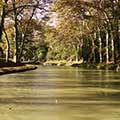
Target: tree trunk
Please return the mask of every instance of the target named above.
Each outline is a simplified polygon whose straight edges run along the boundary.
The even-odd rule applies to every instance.
[[[115,55],[114,45],[114,40],[112,30],[111,33],[111,49],[112,53],[111,58],[111,62],[114,63],[115,61],[114,59],[115,57],[114,53]]]
[[[96,32],[94,32],[94,39],[92,41],[93,51],[92,49],[93,55],[93,63],[97,62],[96,61],[95,54],[95,45],[94,40],[96,40]]]
[[[10,54],[10,45],[8,37],[6,32],[4,28],[4,32],[6,40],[6,47],[7,45],[6,50],[6,62],[10,61],[9,60]]]
[[[99,63],[102,63],[102,42],[101,38],[100,29],[98,27],[98,34],[99,46]]]
[[[18,38],[19,34],[18,27],[17,15],[16,4],[15,2],[17,1],[13,0],[12,1],[13,6],[14,18],[14,39],[15,45],[14,52],[14,56],[13,60],[15,63],[19,63],[18,54],[19,54],[18,51]]]
[[[78,48],[79,50],[78,45],[74,45],[75,53],[75,61],[77,62],[79,59]]]
[[[109,63],[109,35],[107,29],[106,32],[106,63]]]
[[[9,0],[5,0],[4,3],[5,3],[2,8],[1,10],[1,14],[0,25],[0,41],[2,41],[2,34],[4,27],[5,15],[5,11],[6,5],[8,1]]]

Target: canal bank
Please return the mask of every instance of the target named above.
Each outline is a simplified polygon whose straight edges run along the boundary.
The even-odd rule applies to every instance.
[[[114,63],[104,64],[106,63],[99,64],[95,63],[97,64],[91,63],[85,63],[82,61],[47,61],[43,63],[43,66],[65,66],[76,67],[88,69],[96,69],[107,70],[111,70],[120,71],[120,64],[119,63],[115,64]]]
[[[27,64],[25,65],[16,66],[8,67],[0,67],[0,75],[11,73],[21,72],[30,70],[34,70],[37,69],[37,66],[33,65],[29,65]]]

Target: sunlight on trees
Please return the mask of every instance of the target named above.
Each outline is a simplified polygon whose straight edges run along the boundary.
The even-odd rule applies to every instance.
[[[7,63],[10,59],[16,63],[28,61],[38,62],[48,60],[61,60],[74,61],[72,60],[78,61],[82,60],[86,63],[106,63],[106,64],[119,62],[120,56],[120,17],[119,13],[120,9],[120,2],[117,0],[88,0],[90,1],[84,0],[30,0],[32,1],[26,0],[4,0],[0,2],[0,12],[1,10],[0,18],[1,16],[0,23],[0,47],[3,51],[3,58],[5,58]]]

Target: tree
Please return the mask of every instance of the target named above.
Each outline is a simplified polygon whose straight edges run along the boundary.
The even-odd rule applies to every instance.
[[[80,0],[59,0],[54,2],[53,7],[54,11],[58,14],[58,24],[57,26],[61,32],[69,38],[70,37],[71,38],[71,42],[69,43],[73,44],[76,41],[76,44],[80,45],[79,44],[80,40],[82,44],[82,40],[83,42],[83,48],[89,44],[88,47],[91,46],[90,49],[91,52],[92,50],[92,54],[90,52],[87,56],[90,60],[91,58],[91,56],[93,56],[93,61],[95,61],[95,56],[97,60],[98,57],[99,59],[100,64],[101,63],[106,61],[106,63],[112,62],[113,63],[116,61],[119,55],[118,50],[120,47],[117,47],[120,45],[116,43],[119,41],[119,26],[118,28],[119,22],[119,13],[118,15],[119,7],[119,1],[117,0],[92,0],[88,1]],[[75,25],[78,30],[76,35],[74,29]],[[90,38],[90,43],[85,42],[85,40]],[[76,24],[75,21],[79,21],[80,22],[84,24]],[[74,38],[78,38],[77,42],[75,39],[74,40],[72,35],[74,35]],[[96,49],[98,51],[99,55],[95,53]],[[66,26],[71,26],[71,24],[73,24],[71,28]],[[70,31],[74,31],[73,34]],[[79,34],[79,37],[76,37],[78,36]],[[84,53],[85,55],[85,50]]]
[[[4,27],[5,16],[5,12],[7,5],[8,0],[2,0],[2,2],[0,4],[1,4],[1,8],[0,13],[1,11],[1,15],[0,18],[1,16],[0,23],[0,42],[2,38],[2,35]]]
[[[46,10],[45,7],[46,7],[48,2],[50,1],[48,0],[49,1],[45,0],[47,1],[41,0],[42,1],[36,0],[31,0],[33,1],[25,0],[17,0],[7,1],[7,0],[5,1],[7,6],[5,9],[3,5],[4,11],[3,17],[4,19],[6,18],[10,20],[8,24],[11,24],[14,29],[14,60],[12,60],[16,63],[19,63],[21,58],[23,54],[23,50],[25,47],[25,40],[29,30],[28,31],[28,26],[30,25],[32,20],[39,16],[40,20],[42,17],[40,19],[40,15],[43,14],[45,14]],[[4,32],[6,37],[7,42],[7,46],[9,46],[9,40],[8,39],[6,29],[5,31],[4,26],[1,30],[1,32]],[[6,56],[8,56],[9,53],[6,53]],[[2,20],[2,25],[4,25],[4,23]],[[14,23],[14,27],[12,24],[10,23]],[[7,48],[11,49],[9,47]],[[7,51],[9,51],[8,49]],[[5,58],[7,59],[9,58]]]

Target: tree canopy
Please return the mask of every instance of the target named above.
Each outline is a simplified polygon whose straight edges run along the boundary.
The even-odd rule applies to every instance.
[[[32,60],[33,61],[58,60],[75,60],[77,61],[82,60],[89,63],[115,63],[119,62],[120,56],[120,13],[119,15],[120,7],[120,1],[118,0],[58,0],[2,0],[0,3],[0,12],[1,10],[0,18],[1,16],[0,23],[0,44],[1,58],[5,58],[6,62],[11,59],[16,63],[19,62]]]

